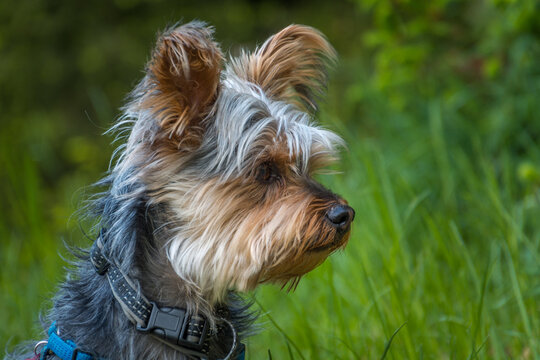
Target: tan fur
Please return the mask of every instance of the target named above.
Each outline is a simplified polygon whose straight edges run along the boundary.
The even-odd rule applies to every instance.
[[[270,38],[252,54],[231,60],[221,73],[223,59],[219,47],[212,39],[212,29],[193,22],[166,33],[160,38],[147,69],[147,77],[143,80],[129,109],[137,116],[120,166],[125,171],[136,167],[138,180],[145,184],[149,205],[159,205],[166,213],[167,223],[161,226],[167,230],[166,253],[180,283],[192,285],[196,294],[210,304],[222,301],[230,289],[249,291],[264,282],[274,282],[294,288],[303,275],[317,266],[332,252],[345,246],[349,237],[349,228],[341,232],[326,219],[329,209],[347,202],[312,180],[313,174],[336,160],[341,139],[336,135],[311,123],[309,114],[302,110],[316,108],[316,98],[324,91],[327,64],[335,59],[335,52],[320,32],[307,26],[291,25]],[[278,178],[267,182],[258,175],[267,165]]]
[[[270,97],[293,103],[306,110],[316,110],[316,98],[320,96],[326,85],[328,63],[334,62],[336,58],[336,52],[320,32],[308,26],[296,25],[291,25],[270,38],[257,50],[252,54],[244,54],[233,63],[233,69],[241,77],[260,86]]]
[[[349,235],[340,238],[324,219],[325,213],[335,200],[321,200],[310,194],[293,174],[289,173],[282,183],[269,188],[252,181],[239,180],[220,183],[217,179],[202,183],[195,180],[189,182],[185,179],[164,190],[158,201],[172,204],[178,218],[185,219],[186,224],[180,232],[181,236],[173,241],[176,251],[169,256],[184,267],[174,269],[181,274],[191,274],[188,280],[198,284],[207,297],[224,295],[226,289],[232,288],[243,291],[253,290],[261,282],[277,282],[283,284],[292,279],[300,277],[316,267],[332,252],[346,245]],[[206,262],[206,268],[212,268],[212,272],[200,273],[185,266],[191,261],[194,268],[196,262]]]
[[[206,28],[192,27],[188,24],[167,33],[161,37],[148,66],[148,70],[151,90],[142,102],[141,107],[152,111],[162,127],[172,137],[176,138],[178,147],[184,146],[191,147],[198,144],[204,130],[202,122],[216,96],[223,57],[220,48],[212,39],[212,28]]]

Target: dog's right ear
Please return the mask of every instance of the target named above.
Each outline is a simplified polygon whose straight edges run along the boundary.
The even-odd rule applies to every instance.
[[[159,37],[158,42],[147,68],[147,82],[140,108],[150,111],[168,137],[177,143],[178,148],[191,147],[199,144],[204,128],[202,121],[216,98],[222,66],[223,58],[219,45],[212,40],[213,28],[207,26],[201,22],[192,22],[166,32]]]

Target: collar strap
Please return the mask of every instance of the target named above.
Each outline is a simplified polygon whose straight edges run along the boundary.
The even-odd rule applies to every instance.
[[[53,354],[63,360],[105,360],[93,354],[81,351],[72,340],[63,340],[60,336],[55,322],[53,322],[48,331],[49,337],[47,341],[43,341],[37,344],[36,343],[35,356],[34,356],[25,360],[44,360],[48,358],[48,356]],[[245,360],[245,348],[243,344],[240,344],[240,350],[237,354],[236,360]],[[46,345],[38,352],[36,351],[39,345],[44,344]]]
[[[213,335],[207,319],[200,314],[189,314],[186,309],[171,307],[160,307],[155,303],[148,300],[130,278],[125,274],[112,262],[107,259],[102,253],[105,230],[101,229],[99,236],[94,243],[90,252],[90,259],[99,275],[106,275],[115,298],[130,321],[136,324],[136,328],[140,333],[150,334],[167,345],[183,353],[199,359],[207,359],[210,345],[210,339]],[[232,324],[227,319],[220,319],[232,330],[233,338],[229,353],[223,360],[230,359],[237,349],[237,334]],[[242,350],[238,358],[243,355],[243,346],[241,345]],[[83,358],[76,360],[88,360]]]
[[[72,341],[68,340],[64,340],[59,336],[57,327],[56,326],[56,322],[53,322],[48,331],[49,338],[46,344],[42,350],[39,359],[44,360],[52,353],[58,357],[63,360],[102,360],[94,355],[86,352],[80,351],[77,347]]]

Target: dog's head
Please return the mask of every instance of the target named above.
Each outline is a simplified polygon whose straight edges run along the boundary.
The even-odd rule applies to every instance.
[[[347,242],[354,213],[344,200],[315,181],[313,175],[334,161],[342,141],[337,135],[313,124],[312,115],[325,88],[328,65],[335,60],[335,52],[320,32],[307,26],[292,25],[271,37],[253,53],[245,53],[225,64],[220,48],[212,39],[212,29],[201,23],[193,22],[169,31],[160,36],[143,80],[134,91],[132,100],[126,108],[125,122],[133,122],[128,142],[116,170],[136,169],[137,181],[144,184],[149,203],[163,209],[165,222],[159,229],[167,230],[166,254],[175,272],[180,278],[196,285],[210,301],[219,301],[228,289],[249,290],[261,282],[295,283],[303,275],[317,266],[334,250],[344,247]]]

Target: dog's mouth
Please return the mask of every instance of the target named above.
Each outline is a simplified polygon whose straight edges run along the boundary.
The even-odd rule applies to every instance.
[[[351,226],[349,225],[341,231],[336,232],[332,239],[329,239],[322,242],[321,241],[317,241],[314,246],[309,248],[309,252],[317,253],[326,252],[331,252],[336,250],[341,247],[344,247],[347,243],[349,239],[350,235],[350,230]]]
[[[327,251],[331,251],[338,247],[333,243],[328,243],[330,244],[321,245],[316,247],[309,250],[311,252],[318,253]]]
[[[307,248],[301,253],[297,253],[290,257],[272,265],[262,277],[263,280],[258,282],[264,282],[271,281],[286,284],[292,279],[298,279],[321,264],[331,253],[346,246],[350,236],[350,226],[348,226],[341,231],[329,231],[328,227],[321,228],[318,236],[309,237],[303,240],[308,242]],[[295,280],[289,288],[296,288],[297,281]]]

